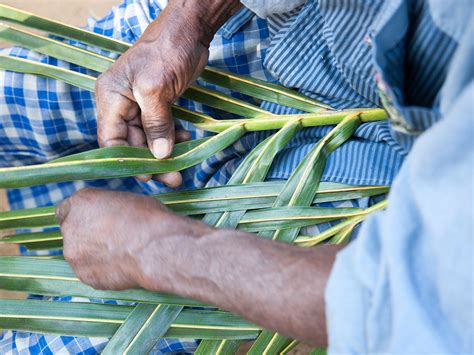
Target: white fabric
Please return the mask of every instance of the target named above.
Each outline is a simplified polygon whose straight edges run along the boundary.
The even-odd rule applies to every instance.
[[[280,14],[285,13],[290,11],[305,3],[307,0],[242,0],[240,2],[260,17],[266,19],[269,15]]]

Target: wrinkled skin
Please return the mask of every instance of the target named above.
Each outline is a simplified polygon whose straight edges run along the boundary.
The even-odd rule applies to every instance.
[[[140,147],[148,146],[156,158],[161,159],[167,158],[171,154],[175,141],[189,140],[189,133],[184,131],[177,132],[175,137],[174,123],[170,107],[179,97],[197,78],[203,70],[208,61],[210,40],[215,29],[223,20],[206,21],[204,17],[194,19],[192,10],[197,14],[207,12],[205,4],[194,5],[190,2],[178,0],[170,3],[155,21],[153,21],[133,47],[121,56],[98,80],[95,88],[98,112],[98,140],[101,147],[120,145],[128,145]],[[178,187],[183,179],[178,171],[154,176],[156,180],[161,181],[171,187]],[[224,14],[233,12],[239,6],[230,1]],[[139,178],[145,181],[149,180],[151,176],[144,175]]]
[[[149,257],[158,257],[161,263],[166,263],[166,258],[173,259],[172,253],[162,253],[173,248],[179,248],[178,241],[180,236],[190,239],[212,233],[212,228],[200,222],[174,214],[154,198],[121,192],[114,192],[91,189],[84,189],[62,203],[58,209],[57,216],[64,239],[64,256],[74,269],[81,280],[97,289],[112,289],[119,290],[138,287],[151,288],[151,279],[164,274],[151,271],[151,276],[144,273],[148,269],[146,256],[148,255],[150,246],[157,242],[160,253]],[[161,284],[170,284],[166,278],[152,281]],[[169,265],[173,260],[167,260]]]
[[[302,248],[272,241],[234,230],[216,229],[192,219],[176,215],[153,198],[128,193],[86,189],[77,193],[58,207],[57,216],[64,239],[64,256],[81,280],[97,289],[113,289],[118,290],[141,287],[150,290],[175,294],[191,298],[229,310],[266,328],[273,329],[306,342],[321,346],[326,343],[324,303],[324,290],[338,247],[331,245],[314,248]],[[287,308],[291,303],[291,313]]]
[[[199,300],[233,312],[262,326],[318,346],[325,346],[327,339],[325,323],[324,290],[338,247],[332,246],[305,249],[260,238],[234,230],[218,230],[192,219],[174,214],[153,198],[124,193],[88,189],[78,192],[59,206],[57,214],[64,240],[64,256],[81,280],[95,288],[120,290],[139,287],[155,291],[171,293]],[[97,82],[96,91],[99,119],[97,126],[100,146],[128,145],[150,148],[158,160],[170,156],[175,141],[190,138],[185,132],[174,132],[170,106],[202,71],[207,61],[209,44],[215,32],[240,5],[238,0],[171,0],[168,6],[149,27],[138,42],[117,61]],[[181,175],[176,172],[153,177],[170,186],[181,184]],[[287,311],[288,304],[292,305],[291,312]],[[144,181],[151,176],[141,176]]]

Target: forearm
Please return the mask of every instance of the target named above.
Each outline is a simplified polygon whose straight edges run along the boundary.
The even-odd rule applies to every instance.
[[[305,249],[259,238],[249,234],[230,230],[212,230],[209,234],[199,237],[190,237],[184,236],[182,240],[176,240],[171,248],[169,257],[155,266],[160,272],[161,276],[148,283],[147,288],[173,293],[210,303],[237,314],[262,326],[315,345],[325,345],[327,340],[324,305],[324,293],[326,284],[338,247],[329,245],[316,248]],[[151,247],[150,258],[155,254]]]
[[[142,40],[151,41],[154,37],[153,32],[160,33],[160,28],[163,24],[159,17],[168,17],[170,20],[165,23],[166,26],[172,26],[176,25],[179,30],[177,33],[180,37],[175,39],[177,44],[184,39],[196,40],[208,46],[217,31],[242,5],[239,0],[171,0],[163,12],[147,29],[144,36],[142,36]]]
[[[80,280],[97,289],[112,289],[117,290],[139,287],[160,292],[171,293],[200,300],[235,313],[264,327],[315,345],[324,345],[327,340],[326,330],[324,292],[338,247],[330,245],[307,249],[260,238],[254,235],[232,230],[219,230],[187,217],[176,215],[153,198],[121,192],[84,189],[61,204],[56,213],[64,239],[64,256],[73,268]]]

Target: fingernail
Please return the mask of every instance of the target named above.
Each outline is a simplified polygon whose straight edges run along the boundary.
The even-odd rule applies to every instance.
[[[168,140],[163,138],[159,138],[153,141],[153,148],[152,152],[154,156],[158,159],[162,159],[167,157],[168,156],[171,149],[170,145]]]

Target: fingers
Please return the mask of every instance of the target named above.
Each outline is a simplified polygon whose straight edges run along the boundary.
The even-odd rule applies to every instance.
[[[149,182],[153,177],[153,180],[162,182],[167,186],[173,188],[179,187],[182,183],[182,175],[178,172],[170,172],[170,173],[150,175],[151,174],[144,174],[135,177],[142,182]],[[191,133],[184,130],[176,131],[175,137],[175,141],[178,143],[187,141],[191,139]],[[146,146],[146,139],[142,130],[140,128],[140,139],[141,139],[139,143],[138,138],[135,142],[133,139],[129,138],[129,144],[136,146]]]
[[[168,172],[170,173],[166,173],[157,175],[153,175],[153,179],[157,181],[159,181],[163,183],[167,186],[171,188],[175,188],[179,187],[182,183],[183,182],[181,173],[177,172]]]
[[[145,134],[141,126],[137,125],[132,124],[134,123],[129,123],[128,127],[127,138],[128,143],[130,146],[147,148],[147,142]]]
[[[98,142],[101,147],[105,147],[129,144],[128,139],[129,133],[128,122],[136,119],[139,115],[139,108],[137,104],[114,89],[107,81],[109,79],[99,79],[96,85],[96,95],[98,115]]]
[[[188,141],[192,138],[190,132],[183,130],[176,131],[175,138],[176,143],[179,143]]]
[[[168,102],[161,101],[159,96],[148,93],[144,95],[137,91],[134,94],[141,109],[142,125],[146,136],[149,149],[157,159],[164,159],[170,156],[173,149],[175,139],[174,134],[174,124],[170,106]]]

